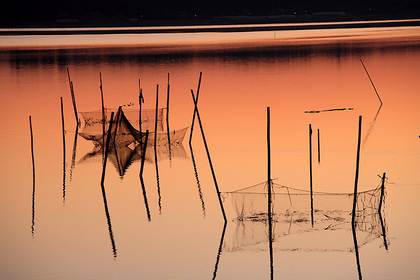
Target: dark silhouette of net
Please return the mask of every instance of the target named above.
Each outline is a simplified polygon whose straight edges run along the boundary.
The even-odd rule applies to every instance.
[[[353,246],[351,230],[353,198],[353,193],[335,193],[313,192],[313,209],[311,209],[311,197],[309,191],[285,186],[272,182],[272,205],[273,239],[274,248],[278,250],[335,251],[351,251]],[[222,193],[225,205],[231,202],[231,214],[234,218],[232,228],[231,239],[226,242],[225,247],[226,251],[251,250],[249,251],[267,250],[268,234],[268,183],[264,182],[259,184],[235,191]],[[373,189],[357,193],[357,201],[355,215],[355,227],[358,233],[359,247],[383,236],[386,248],[388,243],[385,238],[387,229],[384,218],[384,206],[385,196],[381,197],[381,185]],[[381,198],[383,200],[382,211],[378,212]],[[311,218],[313,212],[313,225]]]

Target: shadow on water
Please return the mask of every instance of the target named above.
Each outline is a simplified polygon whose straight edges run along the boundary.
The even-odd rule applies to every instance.
[[[198,172],[196,166],[196,164],[194,156],[193,149],[191,143],[190,144],[190,149],[192,162],[195,176],[196,179],[198,192],[202,207],[203,215],[204,218],[206,215],[205,204],[203,198],[202,190],[201,189],[201,185],[199,179]]]
[[[111,133],[114,114],[112,111],[111,116],[111,120],[109,125],[109,129],[107,135],[106,143],[105,147],[105,151],[101,181],[101,188],[103,199],[105,212],[107,220],[108,227],[114,258],[118,257],[117,256],[117,251],[113,234],[111,220],[109,212],[104,183],[105,175],[107,160],[109,149],[111,134]]]
[[[366,135],[363,141],[363,146],[366,143],[375,126],[378,116],[382,107],[382,103],[379,107],[377,112],[366,133]]]
[[[227,223],[225,220],[222,231],[219,245],[218,249],[218,253],[217,254],[215,266],[213,274],[213,276],[212,280],[215,280],[216,278],[217,273],[219,264],[222,251],[225,235],[226,231]]]
[[[143,174],[145,159],[146,152],[148,139],[149,135],[149,131],[147,129],[142,151],[142,156],[141,163],[140,174],[139,174],[144,200],[145,205],[148,219],[149,223],[151,220],[151,216],[148,203],[145,186],[143,178]]]
[[[362,280],[362,275],[360,262],[359,251],[359,247],[357,241],[356,227],[355,224],[352,224],[352,232],[354,244],[354,248],[356,259],[356,263],[357,267],[358,275],[359,280]]]
[[[70,183],[71,182],[74,168],[76,163],[76,155],[77,147],[78,133],[79,125],[76,125],[75,135],[73,144],[72,155],[71,166],[69,176]]]

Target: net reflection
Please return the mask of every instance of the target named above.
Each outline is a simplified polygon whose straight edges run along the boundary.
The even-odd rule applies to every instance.
[[[352,229],[351,217],[353,194],[337,193],[324,193],[314,192],[314,226],[312,227],[310,212],[310,197],[309,192],[279,185],[274,183],[273,206],[273,245],[275,250],[282,251],[329,252],[349,252],[353,251],[352,245],[349,241],[348,231]],[[233,192],[224,193],[224,202],[227,203],[227,198],[231,198],[235,219],[233,219],[231,236],[224,246],[224,250],[228,252],[253,251],[264,251],[267,247],[268,234],[267,201],[266,182]],[[384,197],[381,193],[381,185],[374,189],[358,193],[354,228],[358,233],[358,248],[381,238],[386,248],[388,248],[388,242],[386,238],[387,229],[384,214],[384,210],[378,211],[381,198],[385,202]]]
[[[126,171],[133,162],[140,161],[144,152],[142,148],[142,143],[144,143],[146,133],[138,131],[135,127],[140,127],[140,123],[138,119],[139,114],[139,110],[129,110],[128,113],[120,108],[117,113],[117,121],[115,127],[110,134],[111,140],[109,158],[117,170],[121,178],[124,177]],[[153,150],[149,148],[145,150],[145,162],[157,164],[159,160],[175,157],[176,158],[188,158],[187,154],[182,143],[188,128],[188,127],[168,132],[163,131],[163,108],[156,110],[144,110],[141,115],[142,117],[141,125],[143,129],[151,131],[148,135],[147,147],[155,147]],[[84,120],[84,125],[79,135],[85,139],[93,142],[94,146],[93,150],[85,155],[78,163],[83,163],[90,159],[102,156],[104,149],[103,144],[104,140],[102,123],[102,113],[99,109],[98,111],[87,112],[81,113]],[[108,114],[114,111],[110,109],[106,109],[106,131],[109,131],[109,119]],[[172,142],[170,142],[171,148],[169,150],[168,133]]]

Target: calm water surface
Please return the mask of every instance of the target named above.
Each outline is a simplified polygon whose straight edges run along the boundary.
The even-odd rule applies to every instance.
[[[194,129],[191,152],[187,139],[169,156],[165,146],[158,153],[158,182],[153,155],[145,161],[144,180],[151,217],[148,221],[139,175],[140,159],[133,156],[124,174],[120,174],[115,156],[109,158],[104,185],[106,202],[101,187],[102,159],[100,154],[93,155],[94,145],[76,134],[76,125],[68,82],[67,67],[73,81],[78,111],[100,110],[99,72],[102,76],[105,106],[111,108],[132,104],[131,108],[138,109],[138,81],[140,77],[145,101],[142,108],[155,108],[156,86],[159,83],[159,107],[166,107],[166,87],[170,73],[170,125],[173,130],[191,125],[193,106],[190,89],[196,91],[200,72],[202,77],[199,101],[200,114],[220,191],[229,192],[265,181],[267,175],[266,108],[271,107],[272,176],[278,184],[305,190],[309,190],[309,150],[308,127],[310,123],[314,131],[313,187],[315,191],[333,193],[353,193],[355,176],[358,118],[363,116],[359,182],[359,191],[374,189],[382,181],[378,176],[386,172],[387,180],[383,219],[385,236],[356,231],[358,244],[357,255],[350,223],[335,229],[314,230],[305,221],[290,223],[285,231],[282,224],[276,222],[273,257],[274,279],[416,279],[420,277],[419,259],[420,163],[420,29],[415,27],[379,28],[268,32],[73,36],[2,36],[0,54],[0,159],[0,279],[270,279],[270,259],[266,225],[260,222],[238,223],[229,196],[224,201],[229,220],[225,227],[199,128]],[[35,181],[32,172],[29,115],[32,119],[34,141]],[[314,208],[337,204],[338,198],[314,199]],[[63,96],[65,124],[65,154],[63,150],[60,101]],[[364,62],[383,102],[382,107],[359,59]],[[316,133],[319,128],[321,143],[321,159],[318,164]],[[343,108],[347,110],[310,113],[305,112]],[[351,204],[338,206],[351,212]],[[315,227],[323,224],[315,219]]]

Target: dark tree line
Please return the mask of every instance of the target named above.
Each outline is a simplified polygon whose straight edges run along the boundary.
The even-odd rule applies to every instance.
[[[348,15],[403,14],[420,12],[420,1],[416,0],[121,0],[13,0],[7,4],[3,3],[0,13],[0,24],[17,24],[27,22],[54,21],[58,19],[95,20],[114,20],[132,18],[143,20],[171,20],[194,19],[210,19],[215,17],[238,16],[293,15],[300,15],[324,12],[343,12]]]

